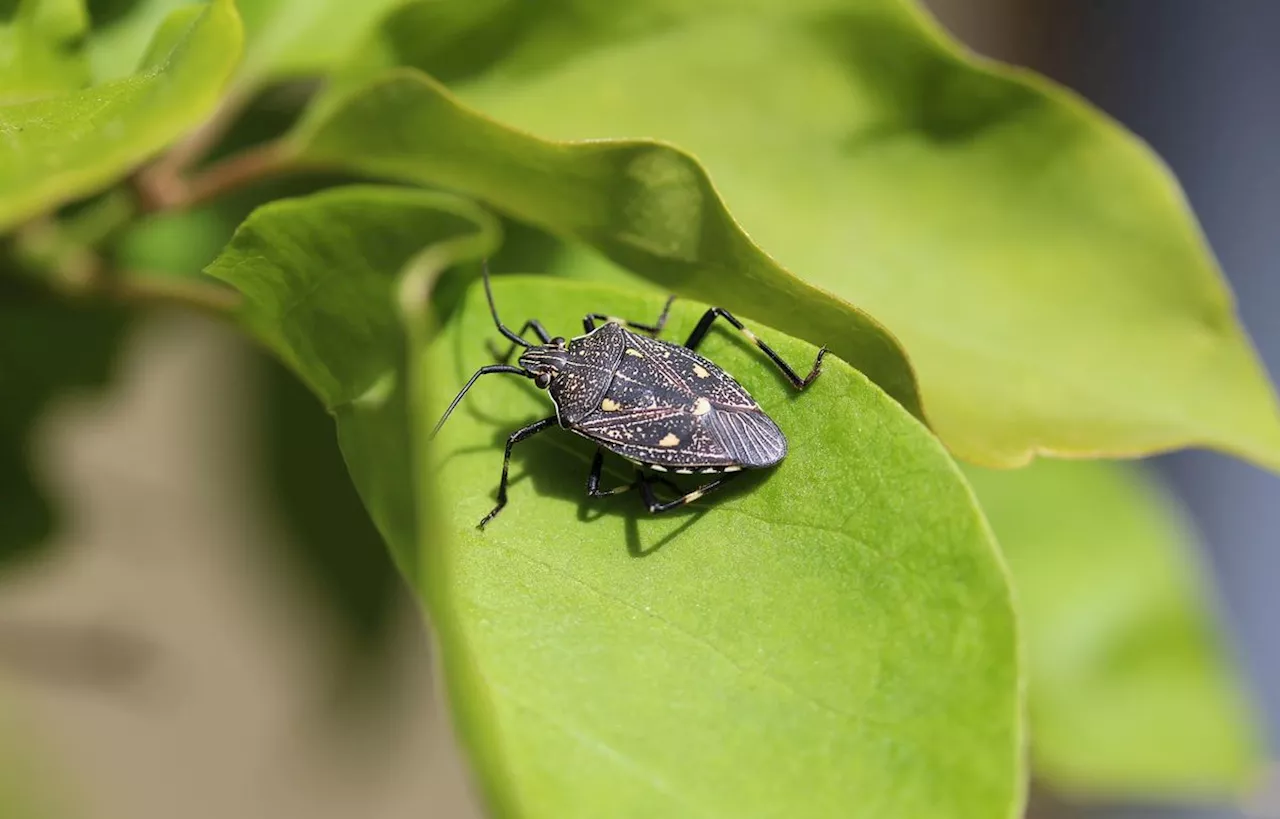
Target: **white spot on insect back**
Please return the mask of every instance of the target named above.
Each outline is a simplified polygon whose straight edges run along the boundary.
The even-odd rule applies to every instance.
[[[672,447],[680,445],[680,439],[672,433],[668,433],[658,442],[659,446],[666,447]]]
[[[692,414],[699,416],[703,415],[709,412],[711,408],[710,402],[704,397],[699,397],[694,403],[692,410]]]
[[[633,348],[628,348],[625,350],[625,354],[639,358],[644,358],[644,355],[640,351]]]
[[[605,397],[601,404],[601,409],[608,412],[616,411],[620,408],[620,404],[613,400]]]
[[[727,473],[732,472],[736,472],[741,471],[742,467],[738,466],[726,466],[723,471]]]
[[[668,470],[664,467],[659,465],[653,464],[649,464],[648,467],[655,471],[661,472],[665,472]]]
[[[694,364],[693,369],[694,373],[700,378],[704,379],[709,377],[710,375],[709,371],[705,368],[698,364]]]

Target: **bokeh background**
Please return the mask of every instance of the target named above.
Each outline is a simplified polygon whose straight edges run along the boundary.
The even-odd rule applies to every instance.
[[[132,334],[108,391],[61,401],[38,428],[34,443],[44,481],[64,502],[64,520],[44,558],[0,578],[0,680],[17,731],[58,766],[45,772],[81,816],[107,819],[480,817],[439,701],[426,632],[346,481],[326,416],[274,365],[229,331],[195,316],[155,316]],[[1238,297],[1240,314],[1275,380],[1280,367],[1280,1],[1255,0],[936,0],[930,4],[952,32],[982,53],[1034,68],[1073,88],[1145,138],[1176,171]],[[1153,460],[1189,510],[1201,534],[1225,625],[1257,696],[1272,749],[1280,748],[1280,478],[1224,456],[1189,451]],[[1280,784],[1252,806],[1066,805],[1036,797],[1035,819],[1078,817],[1280,817]]]

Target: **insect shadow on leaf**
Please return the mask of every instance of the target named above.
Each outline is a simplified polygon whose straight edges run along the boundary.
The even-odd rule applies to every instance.
[[[540,497],[554,497],[577,501],[577,519],[587,524],[605,517],[616,516],[624,518],[628,553],[634,557],[647,557],[657,552],[712,510],[708,507],[688,504],[673,508],[667,515],[682,518],[681,525],[646,544],[636,515],[630,512],[623,493],[616,493],[617,497],[593,497],[583,491],[582,474],[589,471],[592,455],[590,447],[567,436],[542,436],[513,451],[507,489],[512,490],[527,482],[533,484],[533,493]],[[746,494],[764,479],[764,475],[745,472],[723,491],[722,497]],[[505,446],[508,434],[497,430],[489,444],[454,450],[452,454],[491,452],[495,446]],[[654,476],[654,481],[661,484],[659,491],[672,498],[679,498],[688,492],[668,477]],[[625,482],[626,476],[617,467],[617,462],[606,457],[603,472],[613,479]],[[573,464],[574,468],[565,469],[566,461]]]
[[[552,337],[537,318],[528,319],[517,333],[499,318],[486,261],[481,275],[494,327],[511,343],[504,352],[491,348],[499,362],[478,368],[454,398],[430,434],[433,439],[470,389],[483,375],[512,374],[527,378],[551,397],[555,414],[524,425],[507,436],[495,506],[477,525],[482,530],[507,504],[511,458],[516,444],[557,426],[592,441],[597,447],[587,479],[586,495],[597,499],[638,489],[650,514],[669,513],[724,487],[744,471],[776,466],[788,454],[786,436],[743,387],[715,364],[695,352],[718,318],[730,324],[767,356],[797,391],[807,388],[819,375],[826,348],[820,349],[807,376],[801,377],[766,343],[725,309],[713,306],[706,311],[682,347],[659,339],[675,297],[669,297],[658,319],[651,325],[591,312],[583,318],[584,334],[570,339]],[[633,481],[602,487],[604,451],[621,456],[636,465]],[[660,483],[680,491],[669,478],[668,474],[712,476],[696,488],[671,500],[661,500],[654,489]],[[506,363],[519,348],[523,348],[516,365]],[[535,344],[523,337],[532,331],[541,343]]]

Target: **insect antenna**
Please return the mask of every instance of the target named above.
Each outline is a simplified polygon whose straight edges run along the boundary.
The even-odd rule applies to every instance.
[[[531,348],[532,344],[503,324],[499,317],[491,288],[488,262],[486,258],[482,264],[482,277],[490,311],[495,324],[500,333],[513,342],[526,348]]]
[[[508,373],[519,374],[529,378],[533,376],[521,367],[502,364],[483,366],[476,371],[450,404],[430,434],[430,438],[434,438],[447,419],[461,401],[467,392],[482,375],[497,373]]]

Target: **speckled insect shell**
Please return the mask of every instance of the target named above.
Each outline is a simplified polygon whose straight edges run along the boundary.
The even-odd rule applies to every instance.
[[[522,356],[522,365],[544,362],[553,366],[556,372],[547,389],[556,407],[559,425],[633,461],[660,472],[713,473],[768,467],[780,462],[787,453],[787,440],[778,425],[764,413],[747,391],[716,365],[686,348],[632,332],[616,323],[606,323],[585,335],[572,339],[564,349],[535,347]]]

